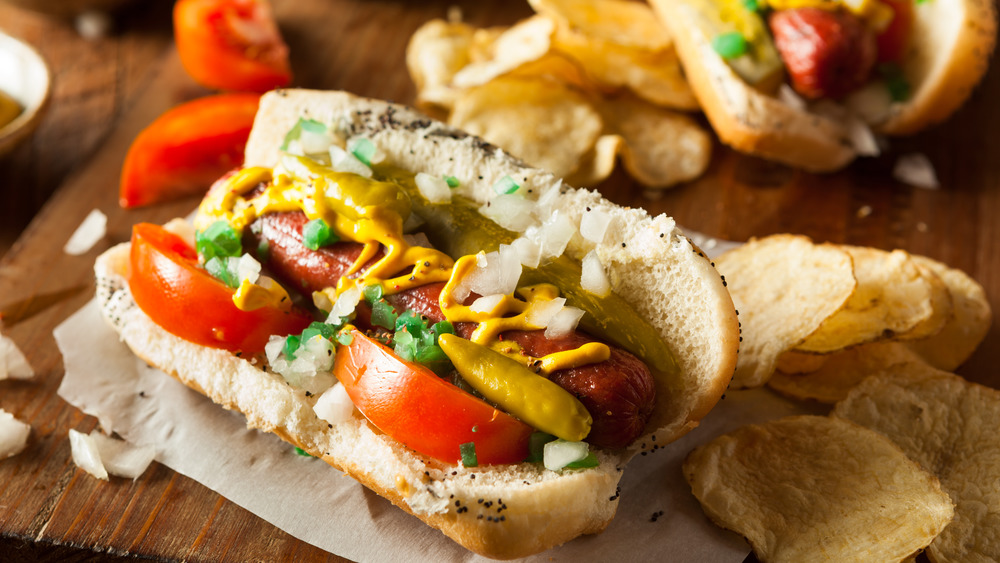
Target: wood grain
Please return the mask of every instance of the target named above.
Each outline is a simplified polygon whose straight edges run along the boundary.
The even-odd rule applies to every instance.
[[[133,222],[164,220],[190,211],[193,199],[131,212],[117,208],[117,177],[126,149],[134,135],[167,107],[205,93],[186,77],[170,44],[169,2],[142,3],[119,16],[120,34],[91,43],[76,37],[70,25],[0,4],[0,23],[8,32],[31,41],[53,65],[56,83],[52,109],[34,138],[1,162],[0,252],[10,246],[0,265],[0,309],[25,311],[25,319],[7,320],[4,330],[25,351],[38,376],[28,382],[0,382],[0,407],[33,424],[28,450],[0,463],[0,560],[85,560],[143,556],[169,560],[247,561],[264,558],[335,562],[340,559],[291,537],[194,482],[156,464],[138,480],[97,481],[76,469],[70,458],[67,430],[90,431],[97,423],[56,397],[63,369],[51,330],[92,296],[91,264],[98,252],[128,237]],[[720,238],[738,240],[780,232],[801,232],[817,239],[910,250],[964,269],[984,285],[994,310],[1000,307],[1000,152],[994,139],[1000,120],[1000,72],[994,67],[968,105],[949,122],[917,137],[893,141],[887,155],[858,162],[839,174],[817,177],[735,154],[718,146],[709,173],[691,184],[651,196],[620,173],[598,188],[615,201],[673,215],[681,224]],[[443,17],[453,2],[437,1],[418,3],[383,0],[274,0],[276,14],[291,51],[296,86],[345,90],[408,103],[415,93],[403,65],[405,45],[412,31],[431,17]],[[943,184],[939,191],[907,187],[891,179],[891,167],[897,155],[917,151],[930,155]],[[109,234],[95,249],[80,258],[63,255],[60,249],[71,231],[93,207],[109,214]],[[478,26],[508,24],[530,13],[527,6],[494,0],[458,2],[468,21]],[[1000,388],[1000,333],[994,328],[978,352],[959,372],[972,380]]]

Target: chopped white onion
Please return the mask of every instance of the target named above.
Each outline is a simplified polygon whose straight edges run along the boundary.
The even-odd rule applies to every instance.
[[[504,299],[505,295],[501,294],[493,294],[477,298],[470,306],[470,310],[477,313],[491,314]]]
[[[595,250],[591,250],[584,258],[582,262],[581,288],[600,297],[604,297],[610,294],[611,290],[611,283],[600,260]]]
[[[334,144],[334,138],[327,127],[323,132],[315,132],[303,127],[298,140],[301,150],[305,155],[325,153],[329,151],[330,146]]]
[[[421,172],[416,174],[415,179],[416,186],[422,195],[431,203],[446,203],[451,201],[451,189],[443,178]]]
[[[327,322],[331,322],[335,324],[339,323],[341,318],[348,317],[355,312],[355,310],[362,297],[362,291],[356,286],[352,286],[339,295],[330,312]]]
[[[561,194],[562,186],[562,181],[560,178],[554,185],[540,195],[535,206],[535,215],[540,220],[545,220],[551,213],[556,201]]]
[[[584,310],[574,307],[563,307],[549,322],[544,334],[548,338],[557,338],[565,335],[574,330],[577,326],[584,313]]]
[[[542,300],[533,302],[526,312],[525,320],[530,324],[540,329],[547,327],[552,320],[565,306],[566,299],[560,297],[549,300]]]
[[[313,394],[320,394],[334,384],[335,379],[330,371],[333,365],[334,357],[332,342],[320,336],[316,336],[300,344],[299,348],[294,352],[294,359],[290,360],[282,354],[285,343],[285,338],[273,335],[265,346],[265,352],[272,371],[280,375],[291,385]]]
[[[855,116],[850,116],[845,122],[847,129],[848,137],[852,146],[860,156],[877,156],[881,152],[875,135],[869,125],[860,118]]]
[[[269,364],[274,364],[279,359],[285,343],[285,337],[276,335],[271,335],[265,347],[265,354]]]
[[[283,152],[290,155],[299,156],[305,156],[305,152],[301,143],[298,139],[293,139],[287,143],[286,147]]]
[[[318,397],[313,409],[317,416],[323,420],[331,424],[337,424],[351,419],[354,409],[354,405],[349,396],[345,388],[341,383],[337,382]]]
[[[336,171],[341,172],[353,173],[366,178],[372,178],[372,169],[366,165],[351,153],[336,145],[331,145],[329,151],[331,162],[331,168]]]
[[[75,464],[88,473],[95,477],[106,481],[109,480],[107,471],[101,460],[97,444],[92,436],[70,429],[68,434],[70,439],[72,458]]]
[[[580,227],[580,234],[585,239],[597,243],[603,242],[612,220],[612,215],[606,211],[594,209],[590,209],[581,216]]]
[[[156,456],[156,450],[151,446],[139,446],[101,434],[95,430],[89,436],[96,444],[102,464],[109,474],[127,478],[135,479],[143,473]]]
[[[546,469],[554,471],[564,468],[568,464],[585,459],[589,452],[589,445],[585,442],[575,442],[558,439],[545,444],[543,448],[543,463]]]
[[[279,163],[279,167],[275,175],[280,175],[282,171],[294,177],[301,179],[309,179],[319,177],[314,173],[303,163],[297,157],[286,154],[282,154]]]
[[[0,380],[9,378],[14,379],[28,379],[34,376],[34,372],[23,353],[10,338],[0,334]]]
[[[85,253],[89,250],[106,235],[107,216],[98,209],[93,209],[81,223],[68,240],[64,247],[64,252],[71,255],[80,255]]]
[[[888,117],[892,101],[891,91],[882,80],[875,80],[870,82],[865,86],[850,93],[844,100],[844,104],[850,111],[868,124],[875,124],[880,123]]]
[[[477,267],[471,270],[467,276],[462,280],[460,285],[466,290],[482,295],[501,294],[511,294],[515,290],[522,271],[519,255],[515,249],[509,245],[500,245],[498,251],[477,254]]]
[[[256,283],[259,279],[262,266],[256,259],[249,254],[245,253],[236,260],[236,271],[237,279],[242,283],[245,279],[251,283]]]
[[[0,408],[0,460],[8,458],[21,452],[25,448],[30,431],[29,425],[17,419],[11,414]]]
[[[922,188],[933,189],[939,188],[939,183],[933,166],[928,157],[921,153],[914,153],[902,156],[898,159],[894,167],[893,174],[894,178],[907,184]]]
[[[577,228],[569,217],[563,213],[557,211],[539,227],[528,228],[525,235],[537,241],[540,246],[542,259],[561,256],[573,236],[577,232]]]
[[[524,232],[534,221],[532,214],[536,203],[516,194],[500,194],[493,197],[490,201],[479,208],[480,213],[494,221],[502,227],[515,232]]]
[[[789,84],[784,83],[779,87],[778,94],[778,98],[781,102],[790,107],[800,111],[807,111],[807,103]]]
[[[524,237],[520,237],[511,242],[511,246],[517,254],[519,260],[522,265],[531,268],[537,268],[540,262],[541,256],[541,250],[539,245],[533,240]]]

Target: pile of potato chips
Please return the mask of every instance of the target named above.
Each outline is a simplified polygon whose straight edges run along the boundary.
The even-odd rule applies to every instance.
[[[417,106],[499,146],[533,166],[549,170],[574,185],[593,186],[611,175],[619,156],[627,172],[647,188],[664,188],[699,177],[709,165],[712,141],[710,135],[690,117],[678,111],[695,111],[699,107],[684,77],[667,31],[646,4],[625,0],[529,0],[537,14],[508,28],[475,28],[460,21],[431,20],[416,31],[407,46],[407,66],[417,88]]]
[[[734,387],[765,385],[794,398],[836,403],[830,416],[790,417],[736,430],[696,449],[685,462],[684,471],[692,490],[712,520],[747,537],[761,561],[900,561],[926,548],[931,561],[1000,561],[1000,391],[968,382],[950,372],[965,361],[985,337],[993,317],[982,287],[964,273],[933,260],[904,252],[815,243],[803,236],[777,235],[752,241],[719,257],[716,262],[740,311],[743,339]]]

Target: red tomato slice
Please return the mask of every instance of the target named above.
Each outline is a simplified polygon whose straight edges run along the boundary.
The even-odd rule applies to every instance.
[[[894,15],[889,25],[877,36],[878,62],[883,63],[889,62],[898,63],[903,60],[913,24],[913,0],[880,0],[893,10]]]
[[[260,95],[240,93],[215,95],[187,102],[164,113],[138,135],[128,151],[121,174],[119,203],[124,208],[132,208],[161,202],[193,194],[204,194],[212,183],[226,172],[242,163],[244,150],[259,104]]]
[[[250,311],[244,311],[236,307],[232,300],[234,290],[214,278],[197,265],[197,253],[179,237],[157,225],[142,222],[134,226],[131,241],[129,287],[136,303],[155,323],[169,332],[186,340],[202,345],[236,351],[249,355],[262,352],[271,334],[284,335],[302,332],[312,320],[307,314],[294,310],[287,312],[271,305]]]
[[[447,463],[456,463],[461,460],[460,445],[473,441],[479,465],[520,463],[528,456],[529,438],[533,431],[531,427],[440,378],[427,368],[401,359],[385,346],[354,329],[351,345],[338,347],[334,372],[359,410],[381,431],[419,453]]]
[[[174,8],[174,36],[182,64],[195,81],[208,88],[221,90],[263,92],[288,85],[291,79],[287,46],[280,35],[267,0],[178,0]]]

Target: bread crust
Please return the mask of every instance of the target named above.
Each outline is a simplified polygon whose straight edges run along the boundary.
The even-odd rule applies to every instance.
[[[553,205],[577,221],[586,207],[606,210],[615,215],[614,239],[602,244],[574,240],[567,252],[577,258],[594,249],[606,264],[615,289],[652,322],[673,351],[681,370],[676,378],[657,382],[658,405],[646,435],[628,450],[596,452],[601,465],[593,469],[561,472],[547,471],[538,464],[468,468],[427,460],[382,434],[356,412],[353,419],[330,426],[311,411],[315,399],[247,359],[187,342],[159,328],[133,302],[126,283],[129,245],[124,243],[105,252],[95,264],[99,300],[104,315],[135,354],[226,408],[243,412],[250,427],[268,431],[320,458],[469,549],[488,557],[505,559],[529,555],[559,545],[579,535],[601,532],[614,516],[618,501],[617,488],[625,462],[638,453],[658,448],[689,431],[721,397],[735,368],[739,331],[735,310],[722,280],[707,258],[665,216],[649,217],[643,210],[618,208],[594,192],[566,188]],[[403,107],[338,92],[283,91],[265,95],[247,150],[247,165],[274,165],[283,134],[302,116],[343,125],[350,133],[371,138],[391,162],[411,170],[458,175],[466,195],[482,202],[491,192],[495,175],[512,175],[525,185],[538,189],[559,184],[550,174],[532,169],[485,143]]]
[[[841,121],[793,107],[746,84],[712,48],[711,41],[696,24],[698,12],[684,0],[649,0],[655,11],[671,32],[680,58],[693,91],[721,141],[739,151],[759,156],[812,172],[830,172],[846,166],[858,155],[851,142],[849,127]],[[893,103],[885,120],[872,128],[877,132],[888,135],[907,135],[944,120],[962,105],[985,73],[994,47],[997,23],[996,8],[991,0],[939,0],[915,4],[913,40],[903,64],[903,73],[914,90],[906,103]]]

